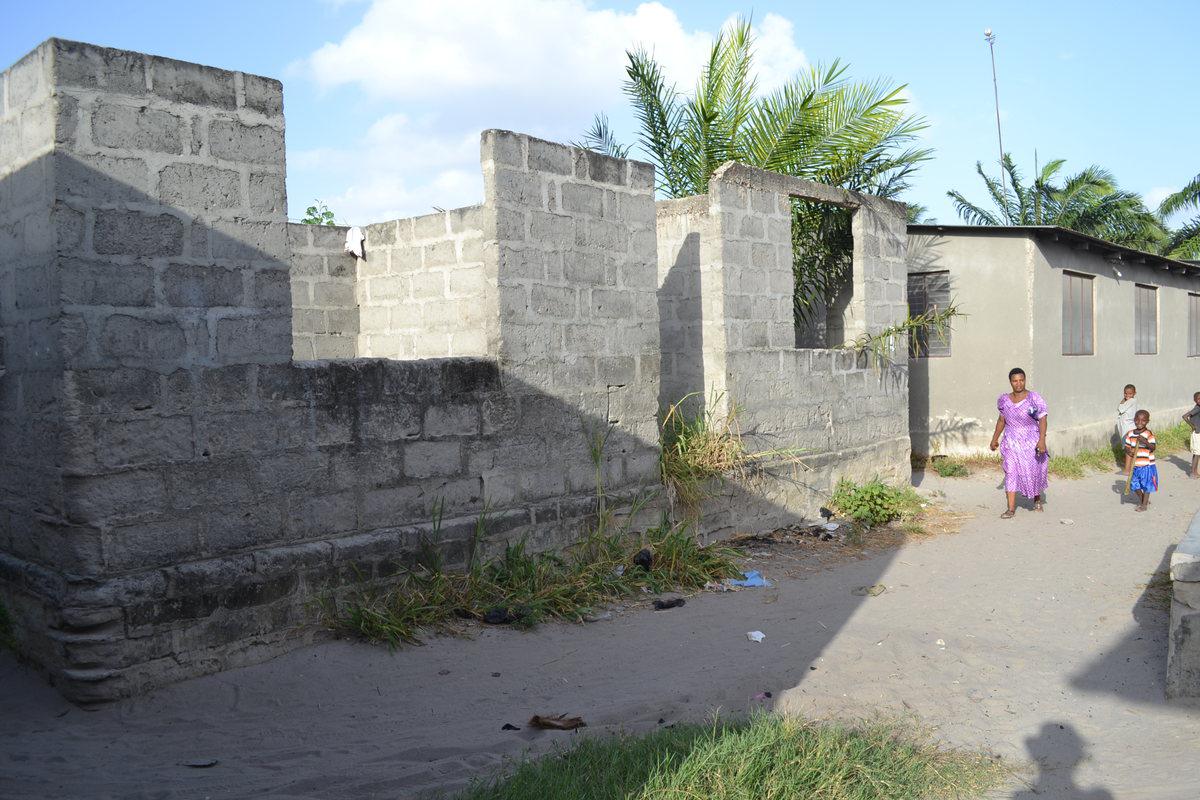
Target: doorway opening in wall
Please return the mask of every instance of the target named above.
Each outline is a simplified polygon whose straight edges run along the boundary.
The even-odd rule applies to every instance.
[[[792,243],[794,287],[793,304],[796,348],[827,348],[844,344],[845,334],[844,314],[852,296],[852,263],[853,257],[852,210],[828,203],[792,198]]]

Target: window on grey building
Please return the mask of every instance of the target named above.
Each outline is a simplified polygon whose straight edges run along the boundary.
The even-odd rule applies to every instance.
[[[1200,294],[1188,293],[1188,323],[1189,327],[1188,352],[1189,357],[1200,356]]]
[[[1157,312],[1157,291],[1155,287],[1140,285],[1135,285],[1135,354],[1156,354],[1158,325]]]
[[[909,314],[914,317],[932,310],[944,309],[950,305],[950,283],[948,270],[935,272],[911,273],[908,276],[908,300]],[[910,337],[910,356],[918,358],[925,357],[947,357],[951,355],[950,328],[946,327],[941,332],[926,329],[914,330]]]
[[[1062,332],[1062,355],[1094,355],[1093,277],[1064,271],[1063,277]]]

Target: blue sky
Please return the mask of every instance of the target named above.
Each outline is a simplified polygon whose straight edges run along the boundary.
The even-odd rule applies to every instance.
[[[959,221],[944,193],[953,187],[982,200],[975,162],[995,163],[997,149],[990,66],[983,28],[994,28],[1005,146],[1029,172],[1034,159],[1066,158],[1069,171],[1095,162],[1113,171],[1123,186],[1156,201],[1200,172],[1194,36],[1200,22],[1200,3],[1061,2],[792,3],[673,2],[647,3],[526,0],[449,0],[417,3],[398,0],[209,0],[205,3],[85,2],[0,0],[0,64],[8,65],[48,37],[59,36],[277,77],[285,83],[290,214],[297,218],[313,198],[325,199],[343,222],[357,224],[478,202],[483,194],[477,164],[479,130],[507,127],[563,142],[579,137],[595,111],[605,110],[624,139],[633,139],[633,122],[620,92],[624,48],[652,46],[684,89],[692,83],[707,42],[732,15],[752,13],[759,34],[763,83],[775,83],[803,64],[842,58],[857,78],[884,76],[907,85],[915,110],[929,120],[924,144],[935,149],[934,159],[922,168],[907,199],[924,204],[939,222]]]

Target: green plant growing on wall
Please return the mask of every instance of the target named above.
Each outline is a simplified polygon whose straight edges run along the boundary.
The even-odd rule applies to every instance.
[[[696,402],[699,393],[691,393],[668,407],[663,415],[660,437],[660,464],[662,480],[673,505],[691,513],[710,495],[712,481],[728,478],[738,480],[745,480],[753,467],[768,461],[790,460],[794,462],[803,451],[799,449],[774,449],[752,452],[745,446],[738,423],[739,408],[731,402],[729,412],[720,414],[713,410],[720,405],[721,395],[716,395],[706,406]]]
[[[927,338],[933,336],[944,342],[948,332],[952,329],[952,320],[966,315],[953,300],[944,308],[932,308],[918,315],[908,315],[902,322],[889,326],[874,334],[864,334],[844,347],[862,353],[867,353],[876,366],[892,364],[899,358],[907,358],[910,354],[916,356],[922,355],[915,351],[917,339],[915,333],[924,332]],[[901,344],[907,345],[903,350]]]
[[[319,200],[315,200],[313,205],[306,208],[304,217],[300,220],[304,224],[315,225],[332,226],[336,226],[335,216],[333,212],[327,207],[325,203]]]

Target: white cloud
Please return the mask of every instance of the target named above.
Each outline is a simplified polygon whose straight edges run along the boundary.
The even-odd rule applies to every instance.
[[[345,187],[321,195],[337,213],[356,223],[427,212],[435,204],[443,208],[479,202],[483,194],[478,165],[478,136],[483,128],[506,127],[561,141],[579,137],[596,111],[607,111],[617,123],[628,105],[622,91],[628,50],[645,47],[681,89],[691,90],[716,33],[686,28],[675,11],[658,2],[645,2],[628,12],[601,8],[583,0],[451,0],[437,3],[373,0],[360,21],[339,42],[327,43],[291,69],[324,89],[358,87],[382,116],[354,143],[293,153],[288,161],[306,185]],[[762,90],[774,88],[807,65],[804,53],[796,46],[793,23],[775,13],[755,22],[757,79]]]
[[[675,12],[656,2],[641,4],[631,13],[591,8],[581,0],[450,0],[438,3],[417,3],[404,0],[375,0],[359,24],[338,43],[326,43],[306,61],[312,78],[324,88],[356,83],[374,97],[398,100],[428,99],[453,103],[455,96],[483,92],[501,93],[507,97],[594,105],[618,99],[627,49],[643,45],[652,50],[671,76],[691,80],[711,41],[710,33],[685,30]]]
[[[1166,197],[1178,191],[1178,187],[1169,187],[1157,186],[1149,189],[1143,195],[1144,202],[1147,207],[1152,210],[1156,209]]]
[[[355,142],[346,148],[324,147],[289,154],[290,169],[303,172],[325,185],[339,185],[345,188],[321,198],[338,214],[339,221],[359,224],[431,212],[434,203],[445,209],[481,202],[482,198],[482,179],[478,168],[479,132],[455,136],[448,135],[435,126],[433,116],[414,121],[406,115],[394,112],[378,120]]]

